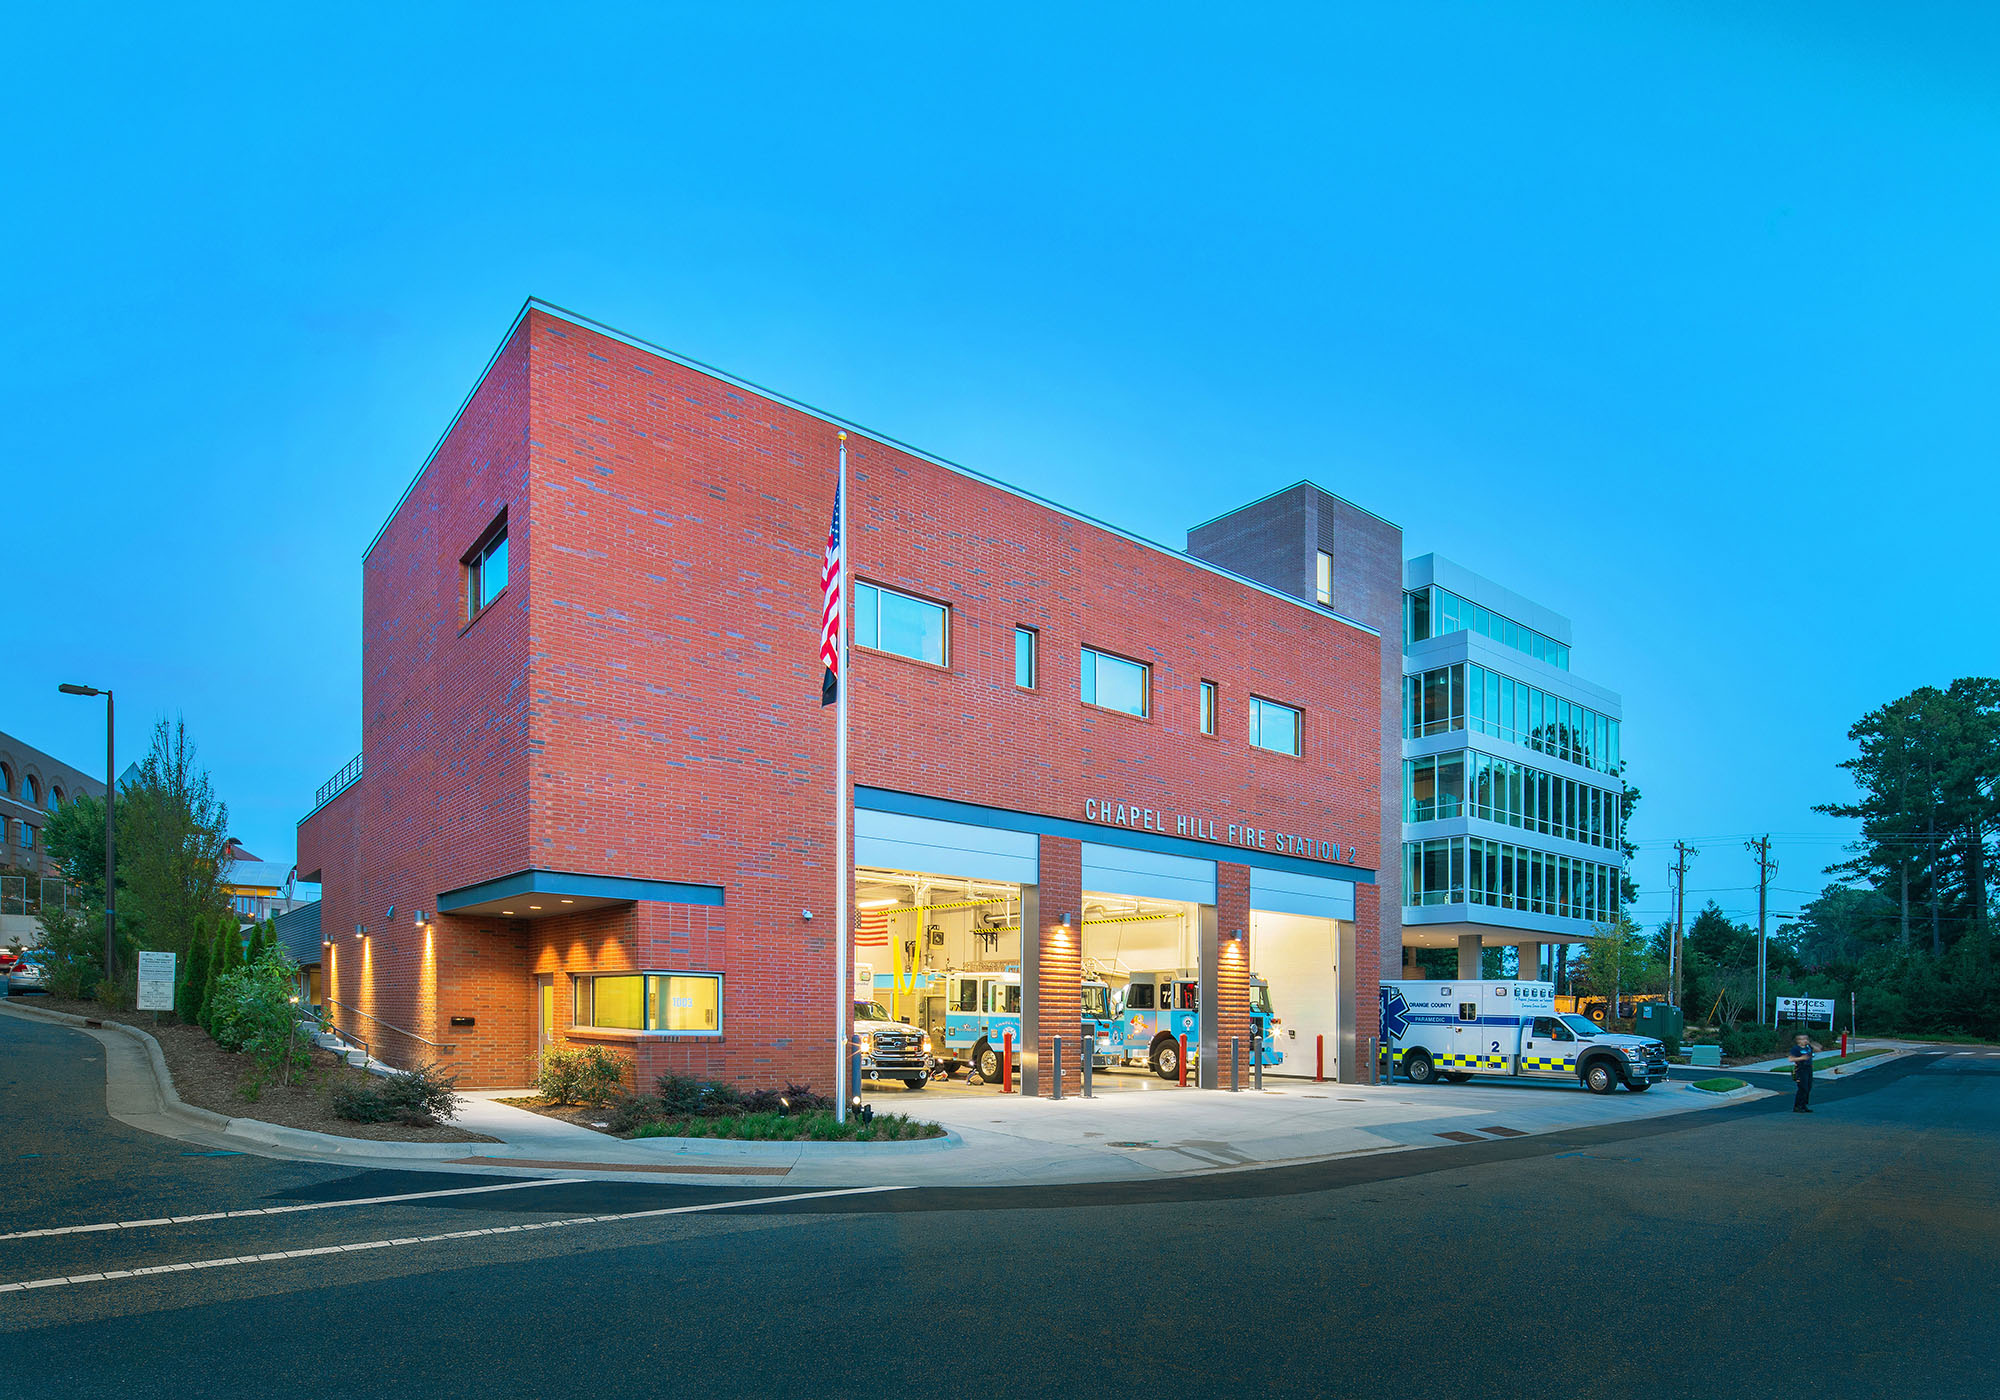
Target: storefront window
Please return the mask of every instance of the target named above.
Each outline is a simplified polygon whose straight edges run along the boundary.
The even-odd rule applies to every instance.
[[[574,1024],[582,1028],[643,1030],[692,1034],[721,1033],[722,978],[714,974],[649,973],[580,977],[574,980]]]

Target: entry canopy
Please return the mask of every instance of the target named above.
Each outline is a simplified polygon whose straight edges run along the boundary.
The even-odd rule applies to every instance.
[[[578,874],[532,869],[439,894],[435,903],[439,913],[530,919],[552,918],[619,903],[652,902],[722,906],[724,893],[720,886]]]

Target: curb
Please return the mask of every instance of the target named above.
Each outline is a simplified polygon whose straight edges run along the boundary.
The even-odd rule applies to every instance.
[[[1712,1090],[1702,1089],[1693,1083],[1687,1083],[1686,1088],[1693,1092],[1702,1094],[1710,1098],[1719,1099],[1736,1099],[1769,1092],[1758,1088],[1747,1081],[1740,1081],[1734,1089],[1724,1090]],[[1715,1077],[1731,1077],[1719,1075]]]

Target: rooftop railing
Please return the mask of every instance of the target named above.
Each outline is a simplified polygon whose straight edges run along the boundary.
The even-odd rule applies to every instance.
[[[363,755],[359,752],[331,778],[317,789],[313,810],[320,808],[359,778],[363,765]]]

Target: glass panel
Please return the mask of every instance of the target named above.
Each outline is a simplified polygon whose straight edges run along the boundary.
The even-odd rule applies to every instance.
[[[1142,717],[1147,713],[1148,670],[1143,665],[1085,649],[1085,701]]]
[[[642,1029],[642,978],[637,975],[592,978],[593,1018],[589,1024],[599,1027],[634,1029]]]
[[[941,606],[887,590],[879,590],[879,649],[937,665],[944,665],[947,610]]]
[[[975,979],[968,978],[960,981],[956,1001],[956,1009],[962,1012],[976,1012],[979,1008],[979,993],[980,983]]]
[[[1268,750],[1295,755],[1299,753],[1299,727],[1300,713],[1292,708],[1253,697],[1249,707],[1249,738],[1253,745]]]
[[[710,976],[653,975],[647,977],[647,1029],[683,1032],[711,1032],[719,1029],[721,978]]]
[[[1410,617],[1409,635],[1410,641],[1424,641],[1431,637],[1431,608],[1430,589],[1413,591],[1405,595]]]
[[[1439,817],[1456,817],[1462,815],[1462,805],[1465,782],[1465,767],[1462,755],[1441,756],[1436,762],[1436,812]]]
[[[1449,728],[1463,728],[1466,711],[1465,706],[1465,665],[1459,664],[1448,668],[1451,687],[1451,706]]]
[[[1486,705],[1486,673],[1482,667],[1470,665],[1467,686],[1467,712],[1472,722],[1471,727],[1476,732],[1487,732],[1484,724]]]
[[[1037,683],[1036,666],[1036,652],[1037,634],[1031,629],[1017,628],[1015,634],[1015,679],[1017,687],[1024,689],[1034,689]]]
[[[1461,903],[1465,901],[1466,879],[1465,865],[1466,851],[1466,838],[1454,838],[1450,840],[1451,862],[1451,901]]]
[[[853,645],[875,647],[878,643],[878,609],[879,592],[873,585],[857,584],[854,590],[854,613],[853,634],[850,640]]]
[[[1203,734],[1212,735],[1216,733],[1216,699],[1217,689],[1214,683],[1203,681],[1200,685],[1200,729]]]
[[[1330,605],[1332,596],[1333,557],[1325,551],[1319,551],[1317,555],[1317,598],[1320,603]]]
[[[492,601],[506,584],[508,577],[508,541],[504,533],[490,545],[478,569],[480,588],[479,606],[483,608]]]
[[[1529,695],[1529,716],[1530,746],[1538,750],[1544,750],[1542,730],[1544,721],[1543,710],[1543,693],[1531,688]]]

